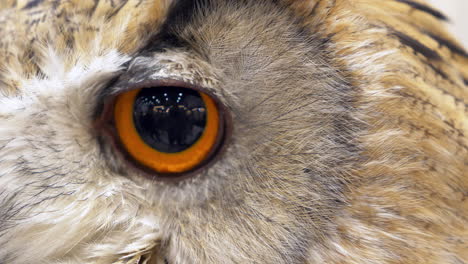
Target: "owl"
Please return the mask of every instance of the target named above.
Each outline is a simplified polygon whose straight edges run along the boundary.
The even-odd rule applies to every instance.
[[[468,262],[468,53],[445,29],[446,16],[421,0],[0,0],[0,263],[5,264],[131,264],[304,263],[353,264],[459,264]]]

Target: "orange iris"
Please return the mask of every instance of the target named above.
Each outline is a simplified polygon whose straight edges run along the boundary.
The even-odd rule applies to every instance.
[[[196,167],[206,160],[211,153],[217,142],[219,132],[220,122],[219,112],[215,102],[211,97],[201,92],[199,92],[205,106],[206,112],[206,121],[204,129],[200,137],[189,147],[179,152],[173,153],[168,153],[159,151],[147,144],[142,138],[136,128],[133,115],[134,111],[134,106],[137,96],[142,89],[136,89],[120,94],[116,99],[114,111],[114,118],[118,134],[123,145],[127,151],[137,162],[159,173],[180,173],[188,171]],[[156,88],[142,88],[145,89],[158,89]]]

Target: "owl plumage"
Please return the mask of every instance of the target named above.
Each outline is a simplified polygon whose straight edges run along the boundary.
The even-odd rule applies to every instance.
[[[61,0],[0,0],[0,241],[0,263],[16,264],[31,263],[207,263],[436,263],[459,264],[468,262],[468,121],[467,114],[468,54],[444,28],[445,16],[421,0]],[[148,177],[136,167],[131,165],[109,137],[96,124],[112,97],[142,82],[169,79],[201,87],[219,100],[230,116],[229,138],[214,162],[188,178],[173,182]]]

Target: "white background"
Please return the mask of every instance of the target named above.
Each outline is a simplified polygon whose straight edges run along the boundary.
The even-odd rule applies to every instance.
[[[450,18],[449,27],[451,30],[464,45],[468,51],[468,0],[428,0],[428,2],[441,11]]]

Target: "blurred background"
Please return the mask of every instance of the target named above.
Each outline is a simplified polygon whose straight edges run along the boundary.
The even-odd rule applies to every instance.
[[[426,0],[440,10],[450,18],[450,23],[447,25],[450,29],[456,36],[465,46],[465,49],[468,50],[468,0]]]

